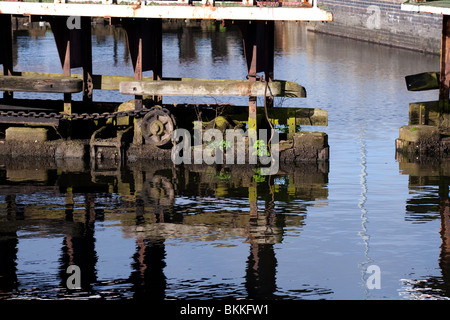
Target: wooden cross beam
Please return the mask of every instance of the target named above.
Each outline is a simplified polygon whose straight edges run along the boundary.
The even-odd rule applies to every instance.
[[[81,79],[79,79],[68,77],[52,78],[28,76],[0,76],[0,90],[4,91],[29,92],[61,93],[67,94],[81,92],[83,88],[83,83]]]
[[[287,81],[273,81],[269,83],[266,91],[266,83],[261,81],[229,80],[212,80],[187,79],[183,80],[139,81],[124,81],[120,83],[120,90],[121,94],[136,95],[187,96],[246,96],[251,97],[264,96],[268,97],[272,96],[289,97],[306,97],[306,90],[301,86],[295,82]]]

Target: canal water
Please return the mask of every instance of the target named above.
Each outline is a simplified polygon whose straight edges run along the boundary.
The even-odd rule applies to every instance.
[[[257,170],[241,166],[222,169],[211,166],[174,167],[171,163],[156,161],[131,162],[121,167],[114,163],[89,164],[78,161],[36,161],[0,159],[0,299],[122,299],[145,298],[174,299],[326,299],[379,300],[446,299],[450,297],[450,268],[445,225],[448,218],[448,171],[445,163],[415,163],[396,158],[394,147],[399,128],[408,124],[408,103],[436,99],[437,91],[408,93],[404,79],[405,75],[439,70],[439,57],[309,32],[302,24],[286,23],[276,26],[275,79],[296,81],[306,88],[309,97],[302,99],[276,99],[274,105],[319,108],[328,110],[329,122],[327,127],[305,127],[301,129],[325,131],[329,136],[330,159],[328,164],[305,164],[281,167],[277,175],[261,176]],[[245,65],[241,38],[237,29],[206,25],[179,26],[166,25],[163,38],[163,76],[233,79],[245,79]],[[15,32],[15,71],[60,72],[60,66],[51,31],[36,30]],[[123,31],[107,26],[96,26],[93,33],[94,74],[133,75]],[[81,290],[67,289],[68,266],[74,264],[80,267]],[[93,92],[97,101],[124,101],[130,98],[112,92]],[[190,97],[165,99],[166,103],[199,101]],[[226,98],[223,102],[247,103],[243,100]],[[222,102],[211,98],[201,98],[206,102]],[[38,97],[18,93],[16,97]],[[42,95],[49,99],[60,96]]]

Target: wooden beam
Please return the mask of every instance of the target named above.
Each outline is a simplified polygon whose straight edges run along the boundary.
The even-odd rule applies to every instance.
[[[419,74],[411,75],[405,77],[406,84],[408,91],[424,91],[428,90],[439,89],[440,85],[440,72],[427,72]]]
[[[0,11],[4,14],[67,16],[77,16],[123,18],[147,18],[170,19],[196,19],[219,20],[235,20],[288,21],[332,21],[332,14],[324,9],[311,7],[291,7],[251,6],[247,7],[239,6],[214,6],[158,5],[141,5],[137,6],[136,4],[124,5],[82,4],[77,4],[71,3],[65,4],[21,2],[0,1]]]
[[[316,108],[304,108],[276,107],[268,109],[269,118],[273,124],[286,125],[291,124],[295,126],[301,125],[304,126],[328,126],[328,111]],[[248,107],[242,106],[231,106],[221,111],[221,115],[228,116],[234,120],[241,122],[246,122],[248,119]],[[265,117],[265,111],[264,107],[257,107],[257,114]]]
[[[60,60],[64,76],[70,77],[71,73],[71,68],[81,67],[81,53],[75,50],[80,50],[81,31],[76,29],[72,30],[67,28],[67,17],[56,16],[52,16],[49,20]],[[72,114],[71,93],[64,93],[64,114]]]
[[[443,16],[442,28],[441,51],[440,77],[439,90],[439,100],[444,101],[448,101],[449,97],[450,89],[449,90],[450,82],[450,22],[450,17],[446,15]]]
[[[3,64],[3,75],[11,75],[13,71],[13,63],[12,40],[12,32],[11,19],[11,15],[0,15],[0,28],[1,32],[0,37],[0,44],[1,48],[0,57],[0,64]]]
[[[155,69],[155,62],[154,55],[155,53],[153,40],[154,40],[153,26],[154,22],[146,19],[131,19],[127,18],[122,21],[122,25],[125,30],[127,35],[128,47],[134,71],[134,80],[141,81],[143,77],[143,72]],[[135,109],[137,110],[142,109],[143,105],[142,100],[142,96],[137,94],[135,97]]]
[[[93,96],[92,61],[92,49],[91,26],[91,17],[81,17],[81,48],[83,76],[83,102],[92,102]]]
[[[83,83],[81,79],[69,78],[71,77],[53,79],[32,77],[33,76],[0,76],[0,90],[5,91],[30,92],[62,93],[68,93],[66,94],[81,92],[83,87]]]
[[[143,38],[141,35],[138,40],[138,48],[136,57],[135,62],[135,66],[134,70],[135,74],[134,79],[138,81],[142,81],[143,75],[143,70],[142,66],[143,58]],[[135,98],[135,110],[141,110],[143,107],[143,96],[136,93]],[[129,37],[130,39],[128,31],[128,39]],[[129,47],[130,49],[130,44]]]
[[[153,80],[157,81],[162,80],[162,70],[163,62],[162,55],[163,51],[162,46],[162,19],[151,19],[152,33],[153,60]],[[162,96],[153,96],[153,100],[160,103],[162,100]]]
[[[237,80],[201,80],[191,79],[193,80],[172,81],[168,80],[154,81],[125,81],[120,83],[120,90],[121,94],[138,95],[184,96],[252,96],[254,97],[267,95],[265,96],[302,97],[306,97],[306,92],[304,88],[294,82],[282,81],[274,81],[269,83],[267,92],[265,92],[266,82],[254,81],[253,82]]]
[[[274,79],[274,53],[275,49],[274,44],[274,39],[275,25],[274,21],[265,21],[265,45],[264,43],[265,52],[264,71],[265,81],[272,82]],[[269,108],[273,107],[273,103],[274,101],[272,95],[265,97],[265,102],[267,107]]]
[[[0,46],[1,50],[0,55],[0,63],[3,64],[3,75],[10,76],[13,72],[13,56],[12,37],[11,14],[5,15],[0,15]],[[11,100],[13,99],[13,91],[5,91],[3,94],[4,98]]]
[[[120,90],[120,83],[125,82],[134,82],[134,76],[96,75],[92,75],[93,89],[100,90]],[[300,97],[303,98],[307,96],[306,89],[294,81],[274,80],[269,88],[280,86],[282,93],[275,95],[274,91],[268,92],[276,96],[280,96],[296,98]],[[223,82],[230,81],[236,81],[234,80],[210,79],[180,78],[163,78],[161,80],[166,81],[187,83],[188,82],[194,82],[211,83],[211,85],[219,85]],[[13,76],[27,76],[44,78],[57,79],[65,76],[60,73],[23,72],[14,72]],[[145,77],[141,80],[144,82],[149,82],[156,81],[151,77]],[[82,79],[82,75],[72,73],[70,77],[77,79]]]
[[[133,81],[135,76],[126,76],[104,75],[95,75],[91,75],[92,79],[92,83],[93,89],[102,90],[119,90],[120,82],[125,81]],[[13,72],[13,76],[26,76],[46,78],[52,79],[65,78],[64,74],[60,73],[53,73],[31,72]],[[79,74],[71,73],[70,77],[77,79],[83,79],[83,75]],[[151,81],[154,79],[146,77],[142,79],[147,81]]]
[[[423,13],[427,13],[441,15],[450,15],[450,7],[446,1],[436,1],[432,0],[430,1],[405,1],[405,3],[401,4],[401,10],[404,11]]]

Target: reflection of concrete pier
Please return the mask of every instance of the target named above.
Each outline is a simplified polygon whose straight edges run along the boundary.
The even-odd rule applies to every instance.
[[[442,297],[447,297],[450,292],[450,200],[449,195],[450,173],[450,162],[446,161],[424,162],[420,163],[401,158],[399,162],[399,169],[401,173],[409,175],[409,189],[421,191],[420,196],[409,199],[406,205],[406,220],[423,223],[427,221],[440,219],[441,223],[440,235],[442,241],[439,259],[439,266],[443,277],[426,279],[426,286],[422,285],[422,279],[408,279],[408,284],[415,289],[410,291],[419,298],[422,295],[426,297],[430,292],[442,292]],[[439,189],[425,192],[422,186],[435,186]]]
[[[276,257],[273,244],[281,243],[286,227],[298,228],[305,224],[304,217],[312,200],[327,200],[328,171],[314,165],[299,167],[285,167],[277,176],[260,176],[251,168],[191,167],[177,168],[159,163],[143,162],[119,171],[105,167],[93,172],[81,163],[77,166],[64,167],[55,163],[47,163],[46,168],[39,168],[38,164],[22,164],[18,162],[6,161],[0,173],[0,196],[5,195],[8,201],[0,206],[0,210],[6,210],[8,216],[0,215],[1,222],[0,255],[6,259],[0,260],[1,286],[6,298],[13,289],[21,290],[16,274],[17,266],[17,249],[21,239],[19,232],[26,232],[29,236],[44,237],[62,237],[59,262],[60,294],[70,294],[65,291],[66,270],[69,265],[74,264],[80,266],[83,292],[93,292],[102,285],[97,278],[97,265],[102,256],[102,251],[95,245],[97,237],[101,237],[102,229],[110,225],[118,227],[124,238],[136,240],[136,252],[130,252],[132,271],[128,279],[109,279],[106,283],[131,283],[135,298],[153,297],[160,300],[165,297],[168,284],[164,271],[167,261],[171,259],[167,254],[167,240],[176,239],[185,242],[226,243],[227,239],[238,240],[249,244],[249,255],[246,264],[246,287],[249,298],[266,298],[272,295],[276,287]],[[50,205],[24,197],[17,199],[15,195],[40,195],[41,191],[56,195]],[[304,200],[304,204],[296,203],[293,214],[277,208],[281,204],[288,204],[294,200]],[[226,197],[235,199],[238,204],[233,207],[233,201],[229,202],[228,208],[221,206],[220,201]],[[35,175],[29,175],[27,183],[18,173],[22,170],[36,171]],[[95,227],[101,220],[103,227],[99,230]],[[35,179],[40,185],[28,186]]]

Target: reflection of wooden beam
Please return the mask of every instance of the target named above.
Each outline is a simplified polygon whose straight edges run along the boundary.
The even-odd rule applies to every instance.
[[[274,81],[269,83],[267,93],[265,90],[265,82],[256,81],[252,82],[237,80],[193,80],[171,81],[166,80],[158,81],[138,81],[124,82],[120,83],[120,92],[123,94],[128,94],[175,96],[264,96],[266,93],[266,96],[301,97],[306,97],[306,92],[304,88],[294,82],[284,81]]]
[[[229,237],[235,238],[238,237],[248,239],[250,235],[249,225],[239,226],[238,227],[218,225],[197,225],[173,223],[164,222],[166,223],[147,223],[135,226],[123,226],[122,231],[126,237],[136,237],[148,239],[167,239],[182,238],[186,241],[212,241],[223,240]],[[251,227],[252,243],[280,243],[282,238],[282,228],[277,227],[273,227],[272,232],[268,233],[265,223],[265,216],[258,218],[261,220],[254,223]]]

